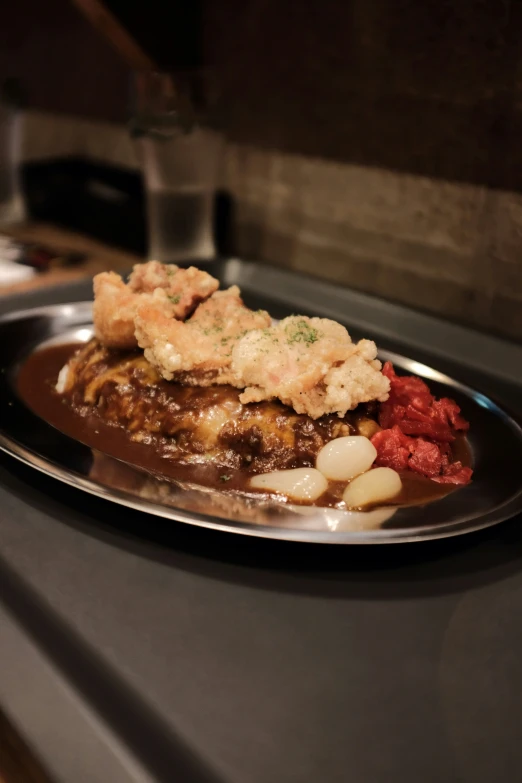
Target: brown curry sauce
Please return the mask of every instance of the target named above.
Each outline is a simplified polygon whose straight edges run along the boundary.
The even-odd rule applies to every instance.
[[[97,451],[166,478],[213,488],[225,492],[239,492],[251,494],[255,491],[249,485],[250,474],[244,470],[206,464],[182,464],[167,458],[152,445],[131,440],[126,429],[105,421],[96,412],[81,415],[69,406],[64,398],[54,390],[59,372],[79,346],[71,343],[44,348],[31,354],[21,368],[17,380],[17,387],[20,397],[31,410],[61,432]],[[458,489],[456,485],[438,483],[411,472],[401,474],[403,485],[402,493],[393,500],[393,505],[422,505],[443,497]],[[314,505],[334,507],[340,503],[346,482],[331,482],[328,489]],[[465,438],[458,438],[454,445],[453,456],[465,465],[471,465],[470,449]]]

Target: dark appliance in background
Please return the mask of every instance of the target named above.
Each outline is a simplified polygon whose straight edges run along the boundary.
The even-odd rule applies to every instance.
[[[80,158],[67,158],[26,163],[22,169],[22,182],[29,214],[32,220],[53,223],[140,255],[146,252],[147,235],[144,192],[141,174],[136,171],[122,169]]]

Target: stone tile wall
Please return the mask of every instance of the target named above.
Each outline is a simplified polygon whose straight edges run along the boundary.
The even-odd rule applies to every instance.
[[[354,165],[266,151],[238,145],[228,145],[224,181],[236,201],[236,240],[238,253],[260,258],[393,300],[499,334],[522,340],[522,195],[513,192]]]

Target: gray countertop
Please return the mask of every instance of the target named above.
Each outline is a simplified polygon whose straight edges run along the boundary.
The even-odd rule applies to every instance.
[[[0,702],[60,781],[194,780],[233,783],[420,783],[484,783],[519,780],[522,767],[522,623],[522,533],[519,519],[461,538],[403,546],[329,547],[251,539],[186,527],[115,506],[53,481],[0,453]],[[521,388],[505,379],[482,377],[482,387],[515,407]],[[57,292],[62,301],[87,298],[81,285]],[[9,306],[44,302],[33,295]],[[465,381],[476,380],[478,368],[465,369]],[[437,366],[453,369],[442,357]]]

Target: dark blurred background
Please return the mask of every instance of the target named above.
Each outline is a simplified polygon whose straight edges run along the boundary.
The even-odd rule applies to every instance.
[[[403,0],[307,0],[204,0],[193,4],[181,32],[172,15],[172,4],[157,1],[143,5],[128,22],[148,45],[153,42],[162,67],[206,66],[215,74],[220,92],[217,120],[227,139],[221,186],[235,204],[228,250],[332,280],[518,340],[522,339],[522,175],[520,138],[522,125],[522,3],[505,0],[424,0],[420,3]],[[26,149],[30,183],[45,181],[52,163],[74,161],[77,174],[87,161],[119,186],[133,190],[135,210],[141,209],[137,163],[125,126],[129,116],[129,69],[69,0],[20,0],[3,8],[0,32],[0,76],[20,79],[28,94]],[[49,217],[40,191],[35,199],[37,217]],[[128,246],[138,250],[143,239],[136,228]],[[91,230],[110,240],[111,228],[97,226]],[[126,245],[121,227],[112,233],[113,242]],[[79,229],[88,231],[85,214]]]

